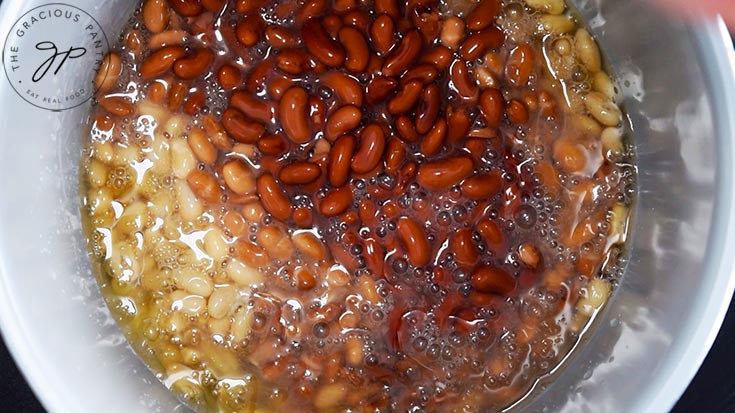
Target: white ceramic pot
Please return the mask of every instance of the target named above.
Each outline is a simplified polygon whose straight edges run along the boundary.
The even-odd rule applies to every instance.
[[[664,413],[671,408],[699,367],[715,337],[728,306],[735,283],[735,200],[734,183],[735,144],[735,72],[732,45],[722,22],[714,21],[692,29],[672,22],[634,0],[576,0],[576,4],[598,37],[621,83],[637,146],[640,190],[627,273],[598,325],[541,395],[524,408],[524,412]],[[51,413],[115,413],[186,412],[131,351],[105,308],[89,266],[81,232],[77,184],[80,141],[89,107],[90,54],[78,57],[80,44],[93,56],[101,38],[92,36],[99,25],[112,43],[135,6],[133,0],[68,0],[69,4],[44,5],[38,1],[5,0],[0,7],[0,34],[5,45],[3,58],[8,79],[0,79],[0,300],[0,325],[4,339],[37,395]],[[36,43],[52,40],[60,52],[70,51],[61,71],[52,76],[63,55],[39,72],[47,52],[34,49]],[[77,6],[79,17],[54,21],[56,9],[67,10]],[[58,112],[50,110],[78,105],[74,108]],[[0,406],[1,411],[14,411],[12,406]]]

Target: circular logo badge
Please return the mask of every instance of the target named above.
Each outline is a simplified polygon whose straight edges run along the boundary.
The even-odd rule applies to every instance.
[[[11,85],[20,97],[36,107],[54,111],[66,110],[81,105],[90,99],[95,93],[94,80],[96,73],[109,49],[107,38],[99,23],[90,15],[77,7],[61,3],[50,3],[32,9],[26,13],[15,23],[7,37],[3,51],[3,61],[6,74]]]

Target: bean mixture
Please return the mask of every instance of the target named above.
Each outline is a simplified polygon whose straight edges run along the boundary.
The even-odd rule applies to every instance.
[[[82,162],[83,214],[91,254],[105,298],[134,348],[161,380],[189,405],[201,412],[381,412],[496,412],[514,404],[557,367],[604,304],[622,270],[621,256],[636,181],[613,80],[606,73],[597,43],[560,0],[144,0],[95,78],[98,91]]]

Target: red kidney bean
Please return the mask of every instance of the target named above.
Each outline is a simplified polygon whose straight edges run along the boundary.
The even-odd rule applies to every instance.
[[[330,152],[329,157],[328,164],[329,180],[332,186],[336,187],[340,187],[347,183],[349,176],[352,158],[356,144],[356,138],[351,135],[344,135],[336,140]]]
[[[488,294],[508,295],[515,287],[515,279],[505,271],[496,267],[482,266],[474,271],[472,275],[471,284],[474,289],[480,292]]]
[[[309,52],[318,60],[327,66],[332,67],[339,67],[344,63],[345,57],[345,52],[342,46],[337,41],[333,40],[321,24],[315,19],[311,19],[304,24],[301,34],[304,44]]]
[[[179,14],[186,17],[191,17],[199,15],[202,11],[202,7],[199,0],[169,0],[169,5]]]
[[[241,91],[237,91],[232,94],[230,101],[231,106],[239,110],[247,116],[265,124],[269,124],[273,122],[276,117],[276,108],[273,102],[266,101],[258,98],[246,92]]]
[[[287,141],[282,135],[278,134],[270,134],[272,135],[267,135],[258,140],[257,145],[259,150],[266,155],[275,156],[281,155],[287,151],[289,146]]]
[[[186,52],[184,48],[180,46],[166,46],[151,54],[141,65],[140,71],[142,79],[151,79],[165,73],[171,69],[175,61],[185,56]]]
[[[534,64],[534,51],[528,44],[521,44],[512,50],[506,62],[505,71],[505,76],[511,85],[518,87],[522,87],[527,84],[532,73]]]
[[[280,187],[278,183],[271,174],[267,173],[257,178],[256,185],[258,194],[265,210],[278,220],[285,221],[289,219],[291,215],[291,203],[287,196]]]
[[[433,156],[439,153],[444,143],[447,131],[447,123],[443,118],[439,118],[427,134],[422,142],[421,148],[423,153],[427,156]]]
[[[301,144],[308,142],[312,136],[312,132],[309,117],[309,107],[308,103],[309,97],[307,93],[303,88],[296,86],[286,91],[280,102],[280,117],[282,126],[285,133],[290,139],[296,143]]]
[[[470,138],[465,141],[465,150],[476,162],[480,163],[484,162],[483,157],[487,148],[488,139],[484,138]]]
[[[370,36],[372,41],[372,45],[381,55],[385,55],[392,48],[395,38],[395,27],[393,19],[388,14],[380,14],[373,22],[370,27]]]
[[[349,208],[353,201],[352,190],[350,187],[344,186],[342,187],[330,190],[320,202],[319,205],[319,209],[322,214],[328,217],[338,215],[344,212]]]
[[[499,127],[503,120],[504,110],[505,103],[502,94],[498,89],[490,88],[483,90],[479,101],[480,108],[486,120],[487,126],[494,128]]]
[[[504,33],[499,29],[495,27],[492,27],[473,34],[472,34],[465,39],[460,46],[459,51],[460,55],[466,60],[471,61],[481,57],[489,50],[501,47],[505,39]]]
[[[462,228],[449,238],[449,249],[454,255],[456,262],[465,268],[470,268],[475,266],[479,255],[478,250],[473,240],[472,231],[468,228]]]
[[[481,0],[467,16],[466,20],[467,26],[470,30],[482,30],[493,24],[500,12],[501,4],[501,0]]]
[[[216,13],[220,12],[224,7],[226,2],[226,0],[201,0],[201,5],[207,10]]]
[[[310,207],[299,207],[294,210],[293,215],[293,219],[296,224],[301,228],[311,228],[313,225],[313,213]]]
[[[394,174],[402,165],[406,158],[406,150],[401,140],[396,137],[391,137],[386,144],[385,169],[388,174]]]
[[[224,64],[219,70],[217,75],[219,84],[224,89],[234,89],[238,87],[242,82],[242,75],[239,69],[235,66],[228,64]]]
[[[450,72],[452,84],[457,92],[464,98],[474,100],[477,96],[479,88],[476,79],[470,75],[466,61],[458,60],[451,65]]]
[[[383,76],[396,76],[401,74],[414,63],[419,56],[423,47],[423,40],[420,33],[416,30],[411,30],[404,34],[404,35],[396,49],[388,55],[382,69]]]
[[[293,48],[299,46],[300,40],[296,34],[287,28],[277,25],[270,24],[265,28],[265,38],[271,47],[275,49]]]
[[[397,226],[397,232],[400,240],[406,251],[409,262],[414,266],[421,267],[429,263],[431,255],[431,248],[428,242],[424,228],[416,221],[410,218],[404,217],[399,220]]]
[[[135,110],[135,108],[131,102],[126,97],[118,96],[104,96],[99,99],[99,104],[104,110],[113,115],[120,117],[124,117],[132,114]]]
[[[285,184],[294,185],[301,185],[310,183],[318,179],[321,174],[321,169],[317,164],[310,162],[295,162],[285,166],[279,171],[279,180]]]
[[[513,100],[508,103],[507,109],[506,109],[509,121],[513,124],[520,125],[526,124],[529,120],[529,115],[528,111],[523,103],[517,100]]]
[[[342,105],[353,105],[359,107],[361,107],[363,103],[363,91],[362,87],[357,80],[342,72],[333,71],[325,73],[321,77],[322,83],[332,89]]]
[[[208,71],[214,59],[214,52],[209,49],[196,49],[187,56],[177,59],[173,66],[174,73],[180,78],[188,80],[193,79],[202,75]]]
[[[202,110],[206,102],[206,95],[203,90],[201,90],[191,93],[184,103],[184,112],[189,115],[193,116]]]
[[[418,106],[416,112],[416,131],[420,134],[426,134],[434,125],[439,114],[441,102],[441,92],[436,84],[431,84],[422,91]]]
[[[369,124],[362,131],[360,137],[360,145],[357,151],[352,158],[352,168],[357,174],[367,173],[376,167],[381,161],[385,147],[385,134],[381,126],[374,124]]]
[[[291,78],[286,75],[274,75],[270,81],[267,89],[269,97],[278,102],[282,99],[283,94],[289,89],[294,86],[295,82]]]
[[[304,51],[300,49],[283,49],[276,57],[276,66],[282,71],[287,74],[294,75],[299,75],[310,70],[313,67],[310,56]]]
[[[382,102],[393,94],[398,88],[398,82],[393,78],[379,76],[374,78],[366,85],[366,99],[369,104],[373,105]]]
[[[497,171],[488,173],[477,175],[465,179],[461,186],[461,190],[463,195],[469,198],[477,200],[486,200],[493,197],[501,191],[503,187],[503,179]]]
[[[361,10],[352,10],[344,14],[343,19],[344,25],[353,27],[357,29],[364,35],[368,34],[370,25],[372,20],[371,16],[365,12]]]
[[[431,64],[420,64],[413,67],[406,72],[401,78],[401,83],[405,83],[412,80],[420,80],[424,85],[429,84],[433,82],[438,76],[438,72],[435,66]]]
[[[434,11],[430,13],[416,13],[412,14],[413,22],[420,32],[426,44],[433,44],[440,32],[441,28],[438,12]]]
[[[251,47],[255,45],[259,42],[265,28],[266,23],[259,14],[254,14],[245,17],[238,22],[235,29],[235,33],[238,40],[244,47]]]
[[[395,127],[400,137],[405,141],[411,143],[418,141],[419,136],[415,129],[414,122],[407,116],[401,116],[396,119],[395,123]]]
[[[342,20],[339,16],[335,15],[327,15],[322,20],[322,24],[331,38],[336,39],[338,36],[339,31],[344,25]]]
[[[343,46],[346,52],[345,68],[350,71],[356,73],[360,73],[364,72],[367,66],[369,58],[369,48],[367,42],[362,34],[357,29],[350,27],[343,27],[339,32],[339,39]]]
[[[456,156],[423,163],[419,166],[416,179],[421,186],[429,190],[446,190],[455,185],[458,185],[461,181],[472,173],[474,166],[472,159],[465,156]]]
[[[267,80],[271,78],[275,69],[275,64],[274,59],[266,59],[255,65],[250,71],[247,76],[246,83],[246,87],[249,92],[254,94],[265,88]]]
[[[400,9],[399,4],[397,0],[375,0],[375,10],[376,14],[386,14],[395,19],[400,18]]]
[[[327,120],[325,131],[325,135],[328,140],[333,141],[340,136],[352,130],[357,127],[362,119],[362,112],[358,107],[351,105],[345,105],[340,108],[331,114]]]
[[[235,9],[239,14],[243,15],[250,14],[257,11],[266,4],[268,0],[237,0],[235,3]]]
[[[322,15],[326,11],[329,6],[329,2],[326,0],[312,0],[305,2],[305,4],[299,8],[295,20],[297,26],[305,25],[306,22],[311,19],[315,19],[317,17]]]
[[[394,190],[394,195],[398,195],[402,194],[411,182],[416,178],[418,166],[414,161],[410,161],[405,164],[401,167],[397,181],[396,187]]]
[[[222,125],[227,133],[234,139],[243,143],[256,143],[258,140],[265,132],[264,126],[256,122],[247,119],[241,111],[233,108],[229,108],[222,114]]]
[[[446,47],[442,46],[435,46],[434,48],[430,49],[422,55],[420,62],[423,63],[429,63],[433,65],[439,72],[444,71],[448,67],[452,60],[453,52]]]
[[[422,83],[416,79],[405,84],[393,98],[387,103],[387,109],[390,114],[394,116],[402,114],[407,112],[415,106],[422,91]]]
[[[447,115],[447,123],[448,131],[447,140],[451,143],[456,143],[466,138],[471,125],[471,120],[465,109],[461,108],[456,108]]]

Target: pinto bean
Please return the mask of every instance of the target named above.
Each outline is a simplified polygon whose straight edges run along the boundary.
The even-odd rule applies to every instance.
[[[228,188],[239,195],[252,194],[256,191],[256,181],[253,174],[245,164],[239,160],[235,160],[225,163],[222,170],[222,175]]]
[[[212,203],[221,202],[223,193],[216,178],[211,173],[197,169],[193,169],[187,176],[187,183],[197,197],[207,202]]]

